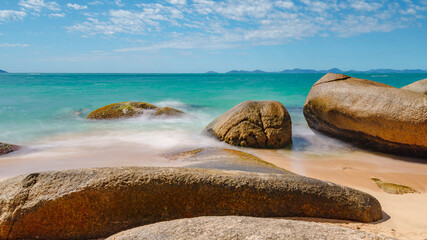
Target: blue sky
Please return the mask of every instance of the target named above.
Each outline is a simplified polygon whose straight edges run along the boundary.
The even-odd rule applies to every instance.
[[[366,70],[374,68],[427,69],[427,0],[376,1],[362,0],[328,0],[324,1],[308,0],[228,0],[222,1],[204,0],[42,0],[0,0],[0,68],[12,72],[135,72],[148,73],[152,72],[169,73],[218,71],[222,72],[234,69],[277,71],[295,68],[327,69],[332,68]]]

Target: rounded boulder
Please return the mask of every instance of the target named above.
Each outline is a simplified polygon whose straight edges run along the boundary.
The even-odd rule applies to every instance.
[[[313,85],[305,102],[303,112],[309,127],[317,131],[330,135],[366,148],[388,153],[426,158],[427,154],[427,96],[419,93],[403,90],[384,84],[368,80],[355,78],[340,74],[334,74],[328,73]]]
[[[292,127],[290,115],[284,106],[280,102],[274,101],[245,101],[232,108],[214,120],[206,127],[205,132],[229,144],[237,146],[259,148],[282,148],[292,143]]]

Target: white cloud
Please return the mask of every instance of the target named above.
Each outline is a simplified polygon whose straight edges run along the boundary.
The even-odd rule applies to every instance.
[[[76,10],[81,10],[89,8],[85,5],[74,4],[68,3],[67,6],[68,8],[72,8]]]
[[[278,1],[274,3],[276,4],[275,5],[281,8],[288,9],[294,8],[295,6],[293,2],[291,1]]]
[[[362,11],[375,11],[379,9],[382,5],[381,3],[375,2],[368,3],[364,1],[355,1],[351,3],[351,7],[357,10]]]
[[[90,5],[103,5],[104,3],[100,1],[93,1],[86,4]]]
[[[49,14],[49,17],[57,17],[61,18],[66,16],[66,14],[64,13],[57,13],[53,14]]]
[[[46,8],[53,11],[57,11],[61,10],[59,4],[58,4],[55,2],[46,2],[43,0],[20,0],[19,5],[24,9],[29,10],[33,10],[37,12],[39,12],[44,8]]]
[[[186,0],[166,0],[171,4],[184,5],[188,2]]]
[[[23,18],[27,15],[26,13],[22,11],[6,10],[0,10],[0,21],[10,21],[19,20],[23,20]]]
[[[18,44],[4,43],[0,43],[0,47],[29,47],[29,44]]]
[[[125,4],[122,3],[122,0],[115,0],[115,4],[120,7],[123,7]]]
[[[82,33],[86,36],[92,35],[139,34],[144,41],[144,46],[126,49],[126,51],[140,51],[173,48],[183,49],[192,48],[225,48],[232,46],[249,44],[254,45],[277,44],[314,36],[339,36],[344,37],[373,32],[386,32],[420,22],[419,18],[427,8],[423,3],[407,0],[402,2],[390,1],[356,0],[250,0],[225,0],[221,1],[205,0],[158,0],[153,3],[141,3],[134,5],[128,9],[113,10],[97,15],[89,15],[86,21],[68,27],[69,31]],[[120,5],[122,1],[116,0],[115,3]],[[157,42],[149,42],[154,38]],[[170,34],[172,27],[174,34]],[[143,35],[150,36],[145,39]]]

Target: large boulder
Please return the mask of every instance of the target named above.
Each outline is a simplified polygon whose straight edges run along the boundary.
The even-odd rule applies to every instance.
[[[389,153],[422,157],[427,157],[427,96],[419,93],[399,89],[380,83],[351,77],[341,74],[334,74],[328,73],[313,85],[304,105],[304,115],[310,128],[364,147]]]
[[[179,110],[173,108],[165,107],[161,107],[161,108],[151,104],[143,102],[122,102],[120,103],[116,103],[105,106],[94,111],[89,114],[86,118],[89,119],[110,119],[125,118],[136,117],[144,115],[148,115],[156,117],[161,116],[167,116],[171,117],[183,116],[185,113]]]
[[[424,80],[420,80],[405,86],[400,89],[403,89],[417,92],[427,95],[427,79],[422,79]]]
[[[218,217],[201,217],[169,221],[152,224],[136,228],[119,233],[108,238],[105,240],[150,240],[154,239],[171,240],[196,240],[200,239],[207,240],[232,240],[236,239],[277,240],[286,240],[293,239],[297,240],[308,239],[323,239],[346,240],[387,240],[392,238],[342,227],[322,223],[298,221],[293,220],[260,218],[237,216],[220,216]]]
[[[260,148],[282,148],[292,143],[291,117],[285,107],[280,103],[276,101],[245,101],[232,108],[214,120],[206,127],[205,132],[223,141],[236,146]]]
[[[171,161],[177,161],[188,162],[185,166],[187,168],[202,168],[213,169],[234,170],[251,172],[270,173],[282,173],[286,172],[291,175],[291,173],[268,162],[266,162],[248,153],[232,149],[228,149],[212,147],[208,147],[206,148],[199,148],[188,151],[165,154],[166,158]]]
[[[22,147],[16,145],[4,143],[0,143],[0,155],[1,155],[7,154],[18,150]]]
[[[241,215],[263,217],[279,217],[292,216],[334,218],[370,222],[382,219],[381,205],[373,196],[351,188],[294,174],[271,174],[199,169],[169,168],[118,167],[120,168],[99,168],[37,173],[16,177],[0,182],[0,239],[93,239],[107,237],[115,233],[131,228],[161,221],[201,216]]]

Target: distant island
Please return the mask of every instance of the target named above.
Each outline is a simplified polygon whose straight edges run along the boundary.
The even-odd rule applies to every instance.
[[[0,73],[9,73],[7,71],[1,70],[0,69]]]
[[[341,70],[337,68],[333,68],[328,70],[324,70],[304,69],[297,68],[293,69],[287,69],[282,71],[276,72],[268,72],[260,70],[249,71],[245,70],[233,70],[225,73],[235,73],[239,74],[246,73],[427,73],[427,70],[415,69],[406,69],[402,70],[388,69],[373,69],[366,71],[351,70],[345,71]],[[217,72],[211,71],[207,72],[208,73],[215,73]]]

